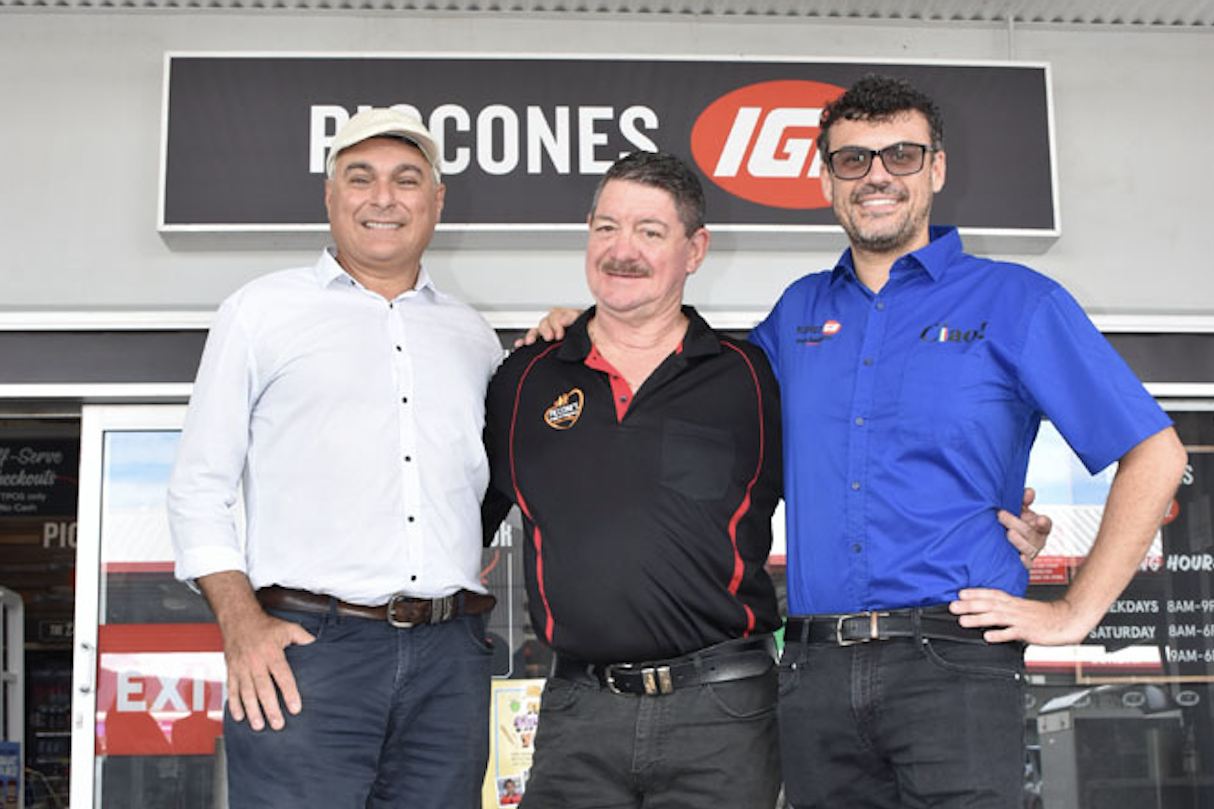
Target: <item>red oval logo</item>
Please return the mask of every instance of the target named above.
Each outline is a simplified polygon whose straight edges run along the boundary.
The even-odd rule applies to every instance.
[[[692,129],[691,146],[693,158],[703,173],[722,189],[733,195],[757,204],[788,209],[810,209],[828,207],[819,182],[821,162],[815,145],[822,107],[844,93],[844,88],[824,83],[799,80],[782,80],[749,85],[730,92],[711,103],[697,119]]]

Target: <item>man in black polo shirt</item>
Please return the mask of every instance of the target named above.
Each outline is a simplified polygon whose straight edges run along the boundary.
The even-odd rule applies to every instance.
[[[586,275],[596,304],[569,328],[563,340],[520,348],[501,367],[489,388],[486,433],[493,482],[486,498],[486,531],[493,531],[513,501],[523,512],[529,609],[537,633],[558,656],[543,698],[533,766],[523,801],[525,809],[719,806],[774,807],[780,785],[775,718],[777,688],[771,632],[780,625],[776,594],[764,567],[771,541],[771,517],[780,495],[781,439],[777,385],[761,349],[713,332],[691,307],[682,305],[683,286],[705,257],[709,242],[700,181],[679,159],[667,154],[635,153],[613,164],[599,185],[589,218]]]

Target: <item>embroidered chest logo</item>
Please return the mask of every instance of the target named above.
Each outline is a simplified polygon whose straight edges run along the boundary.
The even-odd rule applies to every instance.
[[[561,430],[569,429],[576,423],[582,412],[584,397],[582,392],[579,388],[575,388],[570,391],[560,395],[544,413],[544,419],[547,424],[554,429]]]
[[[806,325],[797,327],[796,342],[801,345],[810,346],[816,346],[835,337],[842,329],[841,323],[834,319],[830,319],[819,325]]]
[[[984,321],[977,329],[950,329],[947,322],[935,323],[924,328],[920,334],[920,340],[927,342],[946,343],[968,343],[985,340],[984,333],[988,323]]]

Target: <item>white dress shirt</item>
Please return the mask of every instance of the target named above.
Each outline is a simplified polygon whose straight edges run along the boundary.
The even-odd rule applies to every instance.
[[[482,440],[485,388],[503,353],[495,333],[475,310],[436,290],[423,268],[415,288],[390,301],[360,286],[326,250],[315,266],[274,273],[249,283],[222,303],[206,342],[169,488],[168,509],[179,578],[189,580],[220,571],[243,571],[255,589],[274,584],[331,595],[357,604],[382,605],[395,593],[437,598],[462,588],[483,592],[479,579],[481,545],[480,504],[489,478]],[[247,541],[240,542],[234,509],[242,481]]]

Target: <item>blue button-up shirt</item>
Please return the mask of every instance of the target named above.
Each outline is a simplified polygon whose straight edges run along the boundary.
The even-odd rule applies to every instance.
[[[1030,450],[1042,416],[1050,418],[1090,471],[1098,471],[1171,422],[1063,287],[1027,267],[965,255],[955,228],[933,228],[931,244],[896,261],[881,292],[874,293],[857,280],[849,250],[832,271],[809,275],[792,284],[750,338],[765,349],[780,382],[785,442],[785,491],[788,525],[788,595],[791,614],[828,613],[946,603],[964,587],[984,585],[1023,595],[1028,575],[997,520],[997,508],[1018,512]]]

